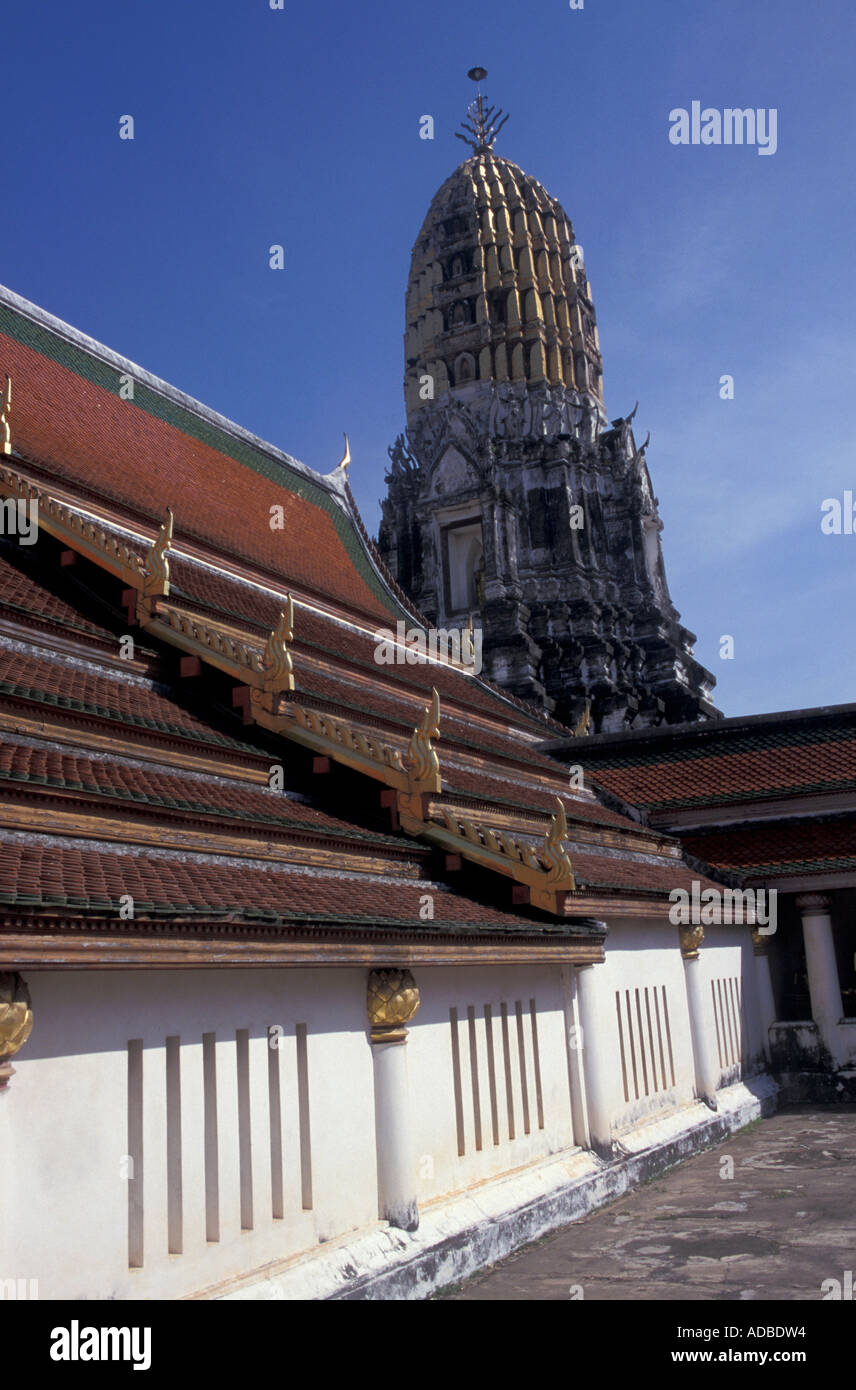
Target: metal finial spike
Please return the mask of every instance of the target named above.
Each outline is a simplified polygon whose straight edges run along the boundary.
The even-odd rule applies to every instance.
[[[500,130],[509,117],[494,106],[487,107],[479,85],[475,102],[471,103],[467,110],[467,120],[461,123],[464,134],[455,132],[455,136],[471,146],[476,154],[487,153],[491,151]],[[473,67],[468,73],[469,78],[479,84],[487,76],[487,70],[481,67]]]

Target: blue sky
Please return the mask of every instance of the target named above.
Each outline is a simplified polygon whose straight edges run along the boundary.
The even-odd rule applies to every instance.
[[[270,7],[269,0],[148,0],[144,3],[48,2],[10,7],[3,19],[4,90],[0,281],[323,472],[336,466],[345,428],[352,438],[352,483],[369,529],[376,531],[388,446],[403,426],[402,309],[411,248],[434,192],[467,152],[453,136],[472,94],[467,68],[486,66],[488,96],[512,114],[496,148],[539,179],[564,204],[585,252],[600,328],[607,410],[613,418],[640,400],[636,435],[653,434],[648,459],[664,525],[663,543],[671,592],[686,624],[700,636],[695,653],[718,677],[717,703],[729,716],[856,699],[853,588],[856,536],[821,534],[821,501],[855,488],[854,171],[856,10],[850,0],[721,0],[589,0],[575,12],[565,0],[390,0]],[[704,106],[777,108],[778,151],[768,158],[747,147],[674,147],[668,141],[669,111],[697,100]],[[285,246],[285,270],[269,269],[268,247]],[[435,141],[418,139],[421,115],[435,117]],[[119,140],[119,119],[134,115],[135,139]],[[719,399],[720,376],[735,378],[735,400]],[[722,635],[734,636],[734,660],[719,659]]]

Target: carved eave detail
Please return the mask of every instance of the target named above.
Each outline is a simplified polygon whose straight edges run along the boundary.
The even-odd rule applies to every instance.
[[[411,783],[403,758],[403,750],[359,728],[351,722],[291,701],[271,709],[263,690],[253,689],[250,696],[250,710],[256,722],[268,729],[398,790],[407,791]]]
[[[105,532],[98,524],[56,499],[15,470],[3,465],[0,469],[0,494],[38,503],[38,526],[46,532],[136,589],[142,589],[144,581],[143,559],[116,537]]]
[[[561,800],[557,797],[557,809],[539,852],[525,842],[506,832],[496,831],[449,806],[435,805],[432,810],[443,817],[443,825],[434,820],[422,822],[400,811],[401,826],[406,832],[420,836],[483,867],[510,877],[528,889],[530,905],[554,915],[564,915],[565,895],[576,891],[577,886],[571,862],[564,844],[567,833],[566,814]]]
[[[197,616],[163,601],[151,603],[140,597],[137,604],[137,619],[148,632],[217,668],[254,689],[254,693],[268,692],[274,694],[293,691],[294,687],[292,660],[285,643],[293,637],[293,603],[289,597],[286,613],[281,613],[277,627],[271,632],[264,648],[254,644],[252,637],[228,625]]]

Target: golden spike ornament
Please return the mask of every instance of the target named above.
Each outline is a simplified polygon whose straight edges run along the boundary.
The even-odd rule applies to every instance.
[[[430,741],[439,735],[440,710],[439,693],[433,688],[431,704],[426,709],[422,720],[413,733],[407,750],[407,765],[414,782],[420,784],[431,781],[439,787],[440,771],[439,758]]]
[[[564,845],[568,830],[565,808],[561,799],[557,797],[557,811],[553,818],[542,849],[541,857],[548,870],[547,881],[551,886],[559,884],[572,890],[576,887],[572,864]]]
[[[144,568],[145,577],[143,591],[144,597],[168,597],[170,590],[170,575],[168,553],[173,537],[174,516],[171,508],[167,507],[165,520],[145,559]]]
[[[294,638],[294,617],[293,598],[289,594],[285,610],[281,611],[277,625],[269,635],[262,659],[262,667],[264,674],[264,689],[269,691],[294,690],[294,683],[292,659],[287,646]]]
[[[11,455],[12,451],[11,436],[11,426],[8,418],[11,412],[11,390],[12,384],[10,376],[7,372],[5,379],[6,383],[2,403],[2,412],[0,412],[0,446],[4,455]]]
[[[586,701],[585,709],[583,714],[574,729],[574,737],[588,736],[591,731],[592,722],[590,701]]]
[[[348,482],[348,471],[351,460],[351,456],[348,435],[344,432],[345,447],[345,451],[341,460],[337,466],[328,477],[332,480]]]

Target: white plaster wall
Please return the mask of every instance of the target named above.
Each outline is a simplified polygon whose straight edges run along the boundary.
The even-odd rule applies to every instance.
[[[730,1038],[726,1022],[725,1035],[717,1038],[717,1025],[722,1025],[722,1005],[714,1009],[714,995],[711,989],[711,983],[737,979],[739,983],[740,1004],[742,1009],[741,1028],[741,1060],[737,1063],[726,1061],[720,1068],[720,1086],[727,1085],[760,1068],[763,1064],[759,1011],[757,975],[750,928],[746,926],[711,925],[704,928],[705,938],[700,952],[699,965],[703,981],[707,1023],[713,1030],[717,1059],[722,1047],[724,1059],[734,1051],[733,1020]],[[725,997],[724,990],[717,984],[716,997],[718,1002]]]
[[[677,928],[668,923],[635,921],[610,922],[605,964],[594,969],[598,995],[600,1032],[594,1043],[598,1050],[608,1049],[612,1064],[603,1071],[614,1132],[619,1133],[642,1120],[674,1110],[694,1100],[694,1077],[689,1016]],[[635,990],[640,989],[648,1088],[646,1095],[645,1074],[639,1049],[636,1053],[639,1097],[635,1093],[626,1019],[626,991],[630,990],[634,1040],[639,1044]],[[661,1028],[658,1036],[652,991],[666,987],[674,1080],[672,1085],[668,1048],[664,1046],[667,1088],[659,1089],[662,1079],[659,1045],[660,1037],[666,1042],[661,1006]],[[653,1017],[657,1080],[656,1090],[650,1068],[650,1048],[644,990],[647,985]],[[628,1083],[629,1099],[625,1098],[621,1060],[621,1051],[615,993],[620,990]],[[584,1038],[584,1047],[592,1044]]]
[[[695,1093],[694,1068],[684,966],[679,947],[677,928],[668,922],[624,921],[610,923],[605,964],[595,969],[598,994],[599,1035],[596,1040],[597,1049],[608,1048],[614,1061],[606,1074],[614,1129],[618,1134],[643,1120],[672,1111],[693,1101]],[[720,1069],[720,1086],[733,1082],[761,1065],[756,976],[750,931],[747,927],[707,926],[698,964],[704,985],[705,1023],[717,1048],[716,1033],[717,1022],[711,990],[711,981],[734,978],[739,979],[742,1008],[742,1062],[728,1063]],[[661,986],[666,985],[675,1082],[661,1090],[659,1042],[655,1015],[652,1019],[657,1061],[657,1088],[653,1083],[650,1064],[650,1041],[644,991]],[[621,992],[623,1030],[630,1099],[625,1098],[615,997],[616,990]],[[634,1084],[626,1018],[626,993],[629,989],[638,1073]],[[645,1040],[645,1069],[638,1048],[637,988],[640,994]],[[671,1083],[671,1068],[666,1054],[667,1078]]]
[[[317,1241],[361,1227],[378,1218],[371,1054],[366,1033],[364,969],[160,972],[34,972],[27,975],[36,1019],[31,1038],[16,1060],[16,1075],[0,1103],[0,1151],[2,1158],[0,1277],[38,1277],[40,1298],[175,1297],[316,1245]],[[127,1042],[143,1039],[145,1265],[128,1269],[128,1182],[121,1167],[128,1148]],[[179,1255],[167,1252],[165,1038],[181,1037],[183,1210],[184,1250]],[[206,1240],[203,1151],[202,1034],[216,1032],[219,1142],[220,1241]],[[253,1190],[253,1230],[241,1230],[239,1179],[235,1029],[248,1029]],[[282,1026],[279,1061],[283,1128],[284,1217],[272,1219],[267,1055],[270,1025]],[[302,1209],[295,1025],[306,1024],[312,1173],[312,1210]]]
[[[417,1160],[418,1201],[422,1204],[573,1146],[573,1136],[562,973],[559,966],[535,967],[421,968],[416,972],[422,1004],[409,1029],[408,1068],[413,1107],[412,1119]],[[453,1071],[450,1008],[457,1008],[463,1127],[465,1154],[459,1155]],[[502,1001],[507,1007],[515,1138],[510,1139],[501,1016]],[[468,1007],[474,1008],[482,1147],[476,1148],[476,1107],[473,1094]],[[494,1143],[485,1005],[491,1005],[497,1118],[499,1143]],[[539,1128],[530,1008],[530,999],[535,998],[544,1128]],[[529,1135],[525,1133],[516,1008],[518,999],[522,1004],[525,1066],[529,1114]]]
[[[373,1068],[365,1008],[366,970],[330,969],[27,973],[36,1020],[7,1092],[0,1095],[0,1279],[38,1279],[40,1298],[178,1298],[375,1223],[378,1217]],[[580,1092],[579,1053],[568,1049],[572,971],[547,966],[416,968],[422,999],[406,1044],[418,1199],[421,1206],[574,1147],[571,1080]],[[611,925],[605,965],[595,967],[597,1036],[582,1040],[604,1058],[609,1101],[615,1132],[693,1102],[694,1086],[689,1021],[677,929],[667,924],[632,922]],[[624,1100],[614,991],[667,985],[675,1083],[662,1092]],[[128,1055],[130,1039],[142,1039],[144,1088],[143,1267],[128,1269]],[[167,1247],[166,1038],[180,1037],[183,1250],[170,1254]],[[220,1239],[208,1241],[205,1222],[203,1034],[216,1033]],[[745,1019],[753,1008],[754,961],[747,929],[711,928],[701,957],[705,980],[742,973]],[[253,1229],[241,1230],[236,1029],[248,1030]],[[269,1028],[282,1028],[279,1050],[285,1214],[272,1217],[268,1082]],[[305,1207],[300,1154],[308,1145],[298,1105],[296,1025],[306,1026],[312,1203]],[[459,1154],[449,1009],[457,1009],[463,1154]],[[509,1137],[501,1007],[507,1004],[514,1138]],[[482,1141],[477,1149],[468,1008],[473,1007]],[[485,1005],[491,1005],[498,1142],[494,1142]],[[521,1001],[530,1131],[525,1133],[516,1003]],[[530,1002],[536,1000],[543,1124],[539,1125]],[[577,1138],[585,1132],[577,1095]]]

